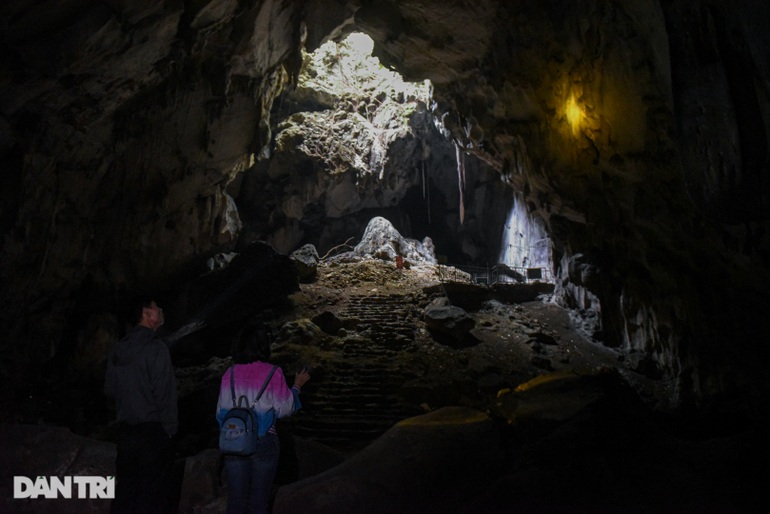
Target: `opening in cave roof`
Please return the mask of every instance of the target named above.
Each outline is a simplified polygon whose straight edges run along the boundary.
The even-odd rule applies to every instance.
[[[383,101],[382,95],[391,98],[398,98],[402,101],[411,99],[428,103],[432,87],[428,80],[414,83],[406,82],[398,73],[384,67],[377,58],[372,55],[373,41],[368,35],[361,33],[352,33],[339,42],[329,41],[310,54],[304,54],[303,65],[298,84],[300,88],[308,88],[347,98],[356,97],[369,97]]]

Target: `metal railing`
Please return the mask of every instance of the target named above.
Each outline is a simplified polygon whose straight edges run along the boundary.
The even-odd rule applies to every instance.
[[[501,264],[490,267],[485,267],[447,264],[439,266],[439,273],[441,281],[450,281],[471,282],[477,284],[490,286],[496,284],[525,284],[538,282],[553,283],[553,279],[550,269],[542,267],[537,268],[511,267]]]

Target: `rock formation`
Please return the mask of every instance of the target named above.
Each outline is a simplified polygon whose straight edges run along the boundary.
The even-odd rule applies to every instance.
[[[452,305],[449,305],[444,302],[434,302],[427,306],[423,315],[428,330],[436,335],[439,340],[448,340],[450,344],[459,345],[464,344],[469,332],[475,327],[475,322],[463,308]]]
[[[297,273],[298,279],[302,282],[308,282],[313,280],[317,273],[317,267],[319,260],[319,256],[315,247],[311,244],[307,244],[291,253],[290,257]]]
[[[359,258],[373,258],[393,262],[399,256],[414,263],[425,263],[432,264],[436,263],[435,251],[431,239],[427,237],[422,241],[405,238],[397,231],[389,221],[381,217],[374,217],[367,225],[360,242],[350,253]]]
[[[275,512],[293,512],[304,509],[317,513],[350,512],[366,512],[387,513],[424,511],[429,512],[452,510],[458,503],[476,495],[478,490],[492,477],[500,452],[498,436],[490,419],[483,413],[468,409],[447,407],[425,416],[405,420],[395,426],[373,444],[354,457],[324,473],[282,488],[276,499]]]

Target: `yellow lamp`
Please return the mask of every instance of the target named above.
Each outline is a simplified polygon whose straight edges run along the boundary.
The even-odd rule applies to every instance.
[[[579,131],[581,122],[583,115],[582,111],[578,105],[575,99],[574,95],[570,95],[570,97],[566,103],[565,112],[567,120],[572,128],[573,134],[577,135]]]

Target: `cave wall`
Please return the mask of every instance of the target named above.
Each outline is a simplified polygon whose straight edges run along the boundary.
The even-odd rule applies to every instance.
[[[732,2],[568,0],[527,1],[299,1],[284,0],[50,1],[12,0],[0,6],[1,34],[0,149],[2,156],[2,312],[6,331],[0,363],[4,377],[12,377],[33,362],[54,357],[80,331],[81,320],[110,313],[119,290],[160,289],[181,276],[198,272],[209,255],[236,248],[239,220],[226,190],[270,140],[268,114],[277,95],[297,78],[302,41],[311,51],[327,38],[359,28],[375,39],[375,55],[410,80],[430,79],[434,85],[435,113],[469,153],[482,160],[523,196],[532,213],[542,218],[553,240],[558,297],[568,307],[599,312],[604,343],[623,350],[629,367],[669,380],[672,405],[712,400],[726,407],[725,392],[747,392],[745,403],[766,392],[762,369],[768,358],[760,338],[767,330],[768,284],[768,130],[770,87],[766,4],[758,0]]]
[[[2,290],[7,331],[2,362],[4,378],[23,373],[42,374],[43,367],[28,365],[72,353],[90,316],[114,315],[122,298],[136,291],[161,292],[186,276],[204,271],[207,257],[234,246],[240,221],[226,190],[228,182],[252,164],[264,115],[270,110],[272,99],[286,82],[299,50],[298,4],[290,2],[154,2],[5,2],[1,8],[4,87],[1,95],[4,157],[10,156],[3,180],[17,186],[3,207]]]
[[[513,187],[523,192],[531,209],[548,223],[555,246],[558,295],[564,306],[598,312],[603,343],[619,348],[628,356],[627,365],[645,375],[669,377],[672,402],[685,403],[726,390],[754,390],[766,354],[758,341],[766,327],[761,311],[767,304],[767,213],[758,207],[767,205],[767,101],[766,36],[756,24],[766,8],[749,1],[725,7],[711,2],[598,2],[476,2],[459,16],[454,2],[435,9],[431,2],[398,3],[396,9],[370,5],[359,14],[360,23],[380,43],[378,57],[417,77],[432,57],[456,51],[443,62],[449,65],[431,75],[440,111],[449,113],[445,121],[454,134],[465,136],[466,148],[495,166]],[[427,19],[427,9],[438,20],[428,33],[404,29]],[[472,25],[480,22],[486,29],[463,31],[456,19]],[[740,209],[728,208],[726,197],[743,204]],[[570,104],[578,110],[576,123],[571,122]],[[753,197],[739,200],[748,187]],[[709,209],[703,200],[710,197],[715,201]]]

